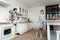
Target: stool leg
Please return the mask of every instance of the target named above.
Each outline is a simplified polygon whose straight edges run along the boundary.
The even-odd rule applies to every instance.
[[[38,31],[36,34],[36,38],[38,35]]]
[[[59,40],[59,34],[57,32],[57,40]]]

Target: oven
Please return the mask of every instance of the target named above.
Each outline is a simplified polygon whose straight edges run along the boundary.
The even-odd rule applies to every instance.
[[[1,31],[2,31],[1,34],[2,34],[2,38],[8,37],[12,35],[12,27],[10,26],[6,27],[3,27]]]
[[[4,40],[8,40],[13,38],[15,35],[15,27],[12,25],[6,25],[0,28],[1,33],[0,31],[1,34],[0,35],[1,38],[0,39]]]

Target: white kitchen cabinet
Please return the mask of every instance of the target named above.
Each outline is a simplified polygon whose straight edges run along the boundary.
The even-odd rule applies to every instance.
[[[28,28],[29,30],[33,28],[34,27],[33,23],[28,23]]]
[[[18,33],[22,34],[28,31],[28,24],[26,23],[21,23],[19,24],[18,25],[18,30],[17,28]]]
[[[15,37],[15,26],[12,24],[0,24],[0,40],[10,40]]]

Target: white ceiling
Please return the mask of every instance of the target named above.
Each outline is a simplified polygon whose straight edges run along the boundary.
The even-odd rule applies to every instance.
[[[38,7],[39,6],[43,6],[55,4],[60,4],[60,0],[19,0],[19,1],[29,8]]]

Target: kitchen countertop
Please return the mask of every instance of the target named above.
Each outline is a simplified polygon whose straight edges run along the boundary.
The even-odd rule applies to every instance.
[[[12,24],[14,23],[4,22],[0,22],[0,24]],[[21,23],[34,23],[32,22],[18,22]]]
[[[60,20],[45,20],[46,24],[48,22],[59,22],[60,24]],[[0,22],[0,24],[12,24],[14,23],[6,22]],[[21,23],[34,23],[32,22],[18,22]]]
[[[3,27],[8,26],[12,26],[14,24],[0,24],[0,28]]]
[[[13,25],[13,23],[0,23],[0,26],[9,25]],[[30,23],[25,22],[21,22],[18,24],[25,24],[34,23],[32,22],[28,22]]]
[[[47,20],[44,22],[60,22],[60,20]]]
[[[60,20],[47,20],[43,21],[47,23],[48,22],[60,22]],[[6,22],[0,22],[0,24],[12,24],[14,23]],[[32,22],[18,22],[21,23],[34,23]]]

